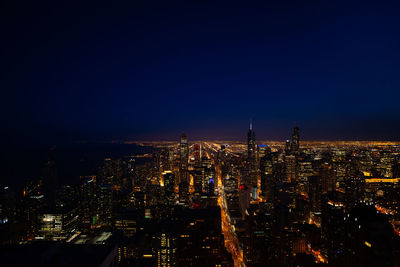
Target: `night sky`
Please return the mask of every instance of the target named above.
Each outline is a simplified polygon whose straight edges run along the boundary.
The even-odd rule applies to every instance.
[[[231,1],[196,1],[174,2],[132,1],[83,4],[66,1],[7,1],[0,8],[1,31],[0,72],[2,132],[7,143],[52,143],[82,140],[177,140],[180,133],[187,132],[189,139],[226,139],[245,140],[249,118],[253,118],[257,139],[283,140],[289,138],[293,126],[299,125],[303,140],[397,140],[400,127],[400,25],[399,18],[400,2],[396,1],[268,1],[238,4]]]

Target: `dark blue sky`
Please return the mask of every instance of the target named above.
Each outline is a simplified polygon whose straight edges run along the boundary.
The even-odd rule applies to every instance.
[[[295,124],[300,126],[303,139],[315,140],[372,139],[397,140],[400,127],[400,112],[398,106],[400,94],[400,42],[399,1],[327,1],[264,1],[260,3],[245,1],[239,4],[228,1],[197,1],[171,2],[133,1],[84,4],[64,1],[17,3],[10,1],[0,8],[2,40],[1,47],[1,102],[2,130],[9,140],[26,140],[30,142],[56,142],[78,140],[144,139],[176,139],[183,130],[192,138],[245,139],[248,121],[252,116],[258,139],[286,140]]]

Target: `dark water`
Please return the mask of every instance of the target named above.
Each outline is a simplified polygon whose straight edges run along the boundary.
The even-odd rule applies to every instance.
[[[49,151],[53,148],[56,164],[58,179],[61,184],[72,184],[78,181],[80,176],[85,175],[96,174],[98,168],[103,162],[105,158],[118,158],[130,155],[138,155],[152,152],[155,148],[140,146],[133,144],[105,143],[83,143],[79,144],[60,145],[52,147],[40,146],[25,146],[3,149],[0,160],[0,184],[11,186],[14,190],[20,188],[29,180],[39,179],[43,170],[44,163],[49,154]]]

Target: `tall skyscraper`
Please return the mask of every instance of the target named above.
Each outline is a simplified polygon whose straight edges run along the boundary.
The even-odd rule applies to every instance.
[[[297,181],[296,174],[296,157],[292,155],[290,155],[285,157],[286,171],[286,180],[285,182],[289,183],[293,183]]]
[[[290,140],[286,140],[285,145],[285,152],[288,156],[290,154],[291,150],[291,144]]]
[[[200,194],[202,192],[204,185],[204,180],[205,172],[203,167],[199,166],[195,166],[195,167],[192,173],[193,173],[194,185],[195,191]]]
[[[244,218],[246,214],[246,210],[249,208],[250,202],[250,189],[245,185],[247,184],[241,184],[239,187],[239,205],[242,218]]]
[[[99,222],[101,225],[110,226],[111,222],[112,212],[112,199],[113,189],[111,185],[107,184],[103,184],[98,186],[97,191],[96,198],[97,196],[97,213]]]
[[[169,205],[174,205],[175,199],[175,194],[174,190],[175,184],[175,178],[174,174],[170,171],[166,171],[162,173],[163,177],[164,185],[164,192],[165,202]]]
[[[183,133],[180,138],[180,182],[184,182],[182,181],[189,183],[188,168],[188,161],[189,153],[188,144],[188,140],[186,134]]]
[[[249,129],[247,137],[248,155],[248,160],[251,161],[255,160],[256,145],[255,140],[255,133],[253,129],[252,122],[250,122]]]
[[[262,194],[267,200],[271,201],[273,197],[273,159],[270,151],[261,158],[260,159],[260,166],[261,182],[261,186]]]
[[[335,173],[332,167],[329,163],[325,163],[321,166],[320,175],[321,173],[322,185],[322,191],[323,193],[334,192],[336,188],[336,178]]]
[[[179,201],[181,204],[188,205],[189,199],[189,183],[185,181],[182,181],[179,185]]]
[[[317,175],[314,175],[309,177],[309,193],[310,207],[310,211],[313,213],[320,214],[321,212],[321,206],[322,186],[322,182],[321,177]]]
[[[161,266],[166,267],[175,266],[176,264],[177,239],[173,232],[169,229],[159,231],[153,238],[153,252],[157,262],[154,266]]]
[[[96,176],[91,176],[93,177],[88,177],[81,180],[80,189],[80,206],[79,210],[80,216],[79,221],[80,219],[80,225],[83,229],[84,227],[89,228],[93,221],[93,217],[96,213],[94,209],[95,209],[95,182]]]
[[[291,148],[292,152],[297,152],[299,149],[300,145],[299,141],[300,143],[300,134],[299,127],[295,126],[297,127],[294,127],[294,130],[292,136],[292,141]]]
[[[194,157],[195,159],[195,163],[196,165],[200,165],[201,163],[200,159],[201,157],[201,149],[199,144],[195,144],[193,150]]]
[[[247,144],[248,148],[247,155],[248,156],[247,161],[247,179],[243,179],[243,183],[249,186],[249,190],[253,193],[252,195],[253,199],[257,199],[258,185],[257,165],[256,148],[255,137],[255,133],[253,129],[252,121],[250,121],[249,129],[247,137]]]

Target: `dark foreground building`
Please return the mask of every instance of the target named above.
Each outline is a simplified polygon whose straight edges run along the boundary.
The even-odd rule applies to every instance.
[[[2,246],[0,250],[1,266],[75,266],[93,266],[110,267],[117,266],[117,247],[109,245],[84,244],[80,245],[76,244],[57,243],[51,242],[44,242],[40,243],[35,243],[27,245],[13,246]]]

